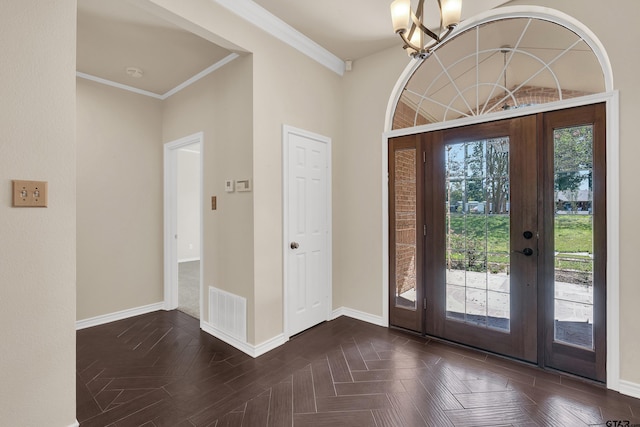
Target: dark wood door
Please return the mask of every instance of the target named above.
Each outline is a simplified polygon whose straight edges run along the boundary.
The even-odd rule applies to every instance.
[[[389,251],[390,255],[389,270],[389,313],[391,325],[422,333],[424,332],[424,304],[423,267],[422,262],[424,250],[424,221],[423,202],[424,182],[422,178],[424,174],[423,136],[419,134],[389,139],[388,154],[389,188]]]
[[[606,204],[605,105],[593,105],[482,124],[395,138],[389,143],[390,281],[390,324],[596,380],[606,381]]]
[[[542,310],[544,345],[541,351],[545,366],[604,382],[606,378],[606,151],[605,107],[603,103],[553,112],[544,114],[543,168],[543,203],[541,207],[544,234],[542,241],[544,245],[540,266]]]
[[[536,290],[538,253],[536,123],[536,117],[524,117],[431,133],[428,145],[432,148],[427,155],[433,157],[433,166],[425,176],[431,183],[428,193],[426,253],[428,251],[425,279],[427,298],[426,332],[443,338],[532,362],[537,362],[537,294]]]

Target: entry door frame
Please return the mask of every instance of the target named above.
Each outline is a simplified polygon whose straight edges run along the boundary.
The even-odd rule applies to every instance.
[[[178,219],[177,206],[178,188],[177,184],[178,174],[178,152],[181,148],[194,144],[199,144],[200,150],[199,204],[200,230],[200,278],[199,303],[200,319],[202,323],[203,305],[202,291],[203,283],[203,192],[203,178],[204,136],[203,132],[199,132],[164,144],[164,278],[164,310],[175,310],[178,306],[178,266],[177,243],[177,223]]]
[[[291,250],[289,246],[290,239],[289,232],[289,180],[290,176],[289,165],[289,147],[291,136],[295,135],[314,140],[326,144],[327,170],[327,176],[326,196],[323,204],[326,208],[327,220],[327,255],[326,271],[327,283],[327,311],[325,320],[329,320],[333,317],[332,300],[332,187],[332,142],[331,138],[305,130],[284,124],[282,128],[282,188],[283,210],[282,214],[283,220],[282,228],[283,234],[282,246],[283,250],[283,306],[284,334],[287,341],[292,335],[291,320],[289,314],[289,306],[291,302],[288,297],[292,280],[289,276],[288,270],[289,264],[288,258]]]
[[[466,118],[439,123],[389,131],[382,133],[382,183],[381,187],[382,197],[382,256],[381,260],[383,268],[382,283],[382,299],[383,315],[388,325],[389,315],[389,211],[388,207],[389,199],[388,184],[389,180],[388,161],[388,142],[390,138],[483,123],[604,102],[606,106],[606,156],[607,166],[606,170],[607,218],[607,272],[606,276],[607,286],[606,314],[607,344],[607,374],[606,387],[613,390],[624,392],[625,385],[620,380],[620,327],[619,254],[620,229],[619,210],[620,202],[619,157],[619,95],[618,90],[604,93],[520,109],[504,111],[486,115]]]

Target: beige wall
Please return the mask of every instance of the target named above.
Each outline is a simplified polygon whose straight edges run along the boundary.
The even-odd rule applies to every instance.
[[[383,316],[382,275],[382,135],[388,101],[396,81],[410,60],[402,49],[396,47],[353,62],[353,70],[345,75],[343,83],[344,103],[344,139],[347,143],[336,146],[334,154],[334,307],[344,306],[377,316]]]
[[[245,56],[236,59],[210,75],[164,101],[162,127],[163,139],[165,143],[202,131],[204,133],[202,150],[203,162],[203,210],[203,247],[202,260],[204,271],[202,296],[204,305],[202,320],[208,321],[208,286],[214,286],[248,299],[248,338],[253,335],[253,202],[252,193],[238,192],[228,193],[224,191],[224,179],[237,179],[252,178],[252,56]],[[211,211],[210,196],[217,196],[217,211]]]
[[[168,0],[145,0],[145,5],[166,18],[213,41],[223,39],[252,52],[253,68],[252,84],[253,92],[251,117],[245,124],[252,127],[253,185],[253,281],[249,297],[249,342],[259,344],[283,333],[282,212],[282,125],[285,124],[315,132],[332,138],[334,147],[342,142],[340,136],[341,130],[342,98],[340,77],[292,48],[271,37],[213,2],[202,0],[179,2]]]
[[[161,101],[78,78],[77,83],[77,195],[78,199],[77,210],[77,319],[81,320],[163,301],[163,245],[162,186]]]
[[[71,426],[75,421],[75,225],[76,205],[75,184],[75,37],[76,1],[44,2],[37,0],[3,0],[0,4],[0,74],[2,81],[0,88],[0,309],[0,338],[2,345],[0,352],[0,424],[10,426]],[[42,180],[49,182],[49,208],[11,208],[11,183],[13,179]]]

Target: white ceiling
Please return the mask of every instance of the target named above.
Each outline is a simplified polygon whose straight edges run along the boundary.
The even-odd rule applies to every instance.
[[[161,95],[166,93],[229,55],[230,52],[220,47],[151,15],[126,0],[78,0],[77,47],[77,71],[114,82]],[[145,73],[142,78],[132,78],[126,72],[126,67],[137,67]]]
[[[134,0],[78,0],[77,70],[82,73],[162,95],[228,56],[230,52],[214,44],[151,15],[136,6]],[[259,5],[342,60],[354,60],[393,46],[402,47],[399,38],[392,32],[389,7],[391,0],[324,0],[320,1],[298,0],[233,0],[253,6]],[[505,3],[507,0],[463,0],[463,19]],[[144,76],[138,79],[128,76],[125,71],[128,66],[143,69]],[[424,7],[435,8],[436,0],[428,0]],[[435,11],[427,10],[427,16],[436,16]],[[437,22],[430,22],[429,26],[436,26]]]
[[[300,0],[253,0],[258,4],[331,52],[343,60],[350,59],[354,60],[393,46],[401,47],[400,37],[393,33],[390,14],[391,0],[324,0],[320,1]],[[466,19],[507,2],[509,0],[463,0],[462,19]],[[433,28],[439,26],[439,14],[436,0],[426,0],[425,5],[425,14],[427,26]],[[418,1],[412,0],[415,9]]]

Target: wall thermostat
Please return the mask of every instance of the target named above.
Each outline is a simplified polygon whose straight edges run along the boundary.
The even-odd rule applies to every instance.
[[[238,192],[246,192],[251,191],[251,184],[250,179],[244,179],[240,180],[236,180],[236,188]]]

